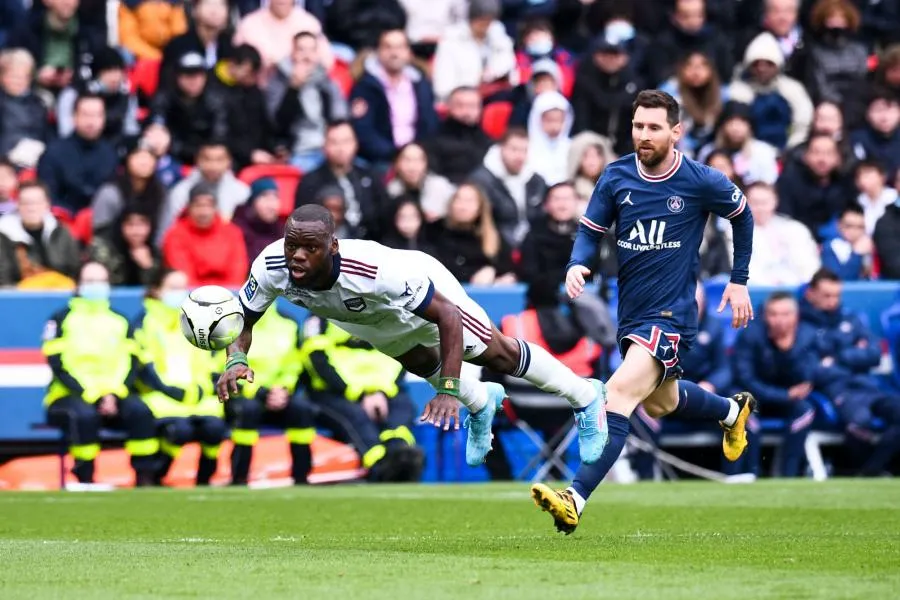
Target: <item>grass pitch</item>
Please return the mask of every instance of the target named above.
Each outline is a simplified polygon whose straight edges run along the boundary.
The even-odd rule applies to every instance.
[[[576,534],[566,537],[555,533],[549,517],[530,502],[527,484],[447,486],[349,486],[263,490],[229,489],[139,490],[104,493],[0,493],[0,595],[3,599],[84,598],[96,599],[180,598],[406,599],[485,598],[521,599],[632,598],[648,599],[761,598],[900,598],[900,480],[846,480],[817,483],[806,481],[766,481],[751,485],[726,485],[696,482],[604,487],[596,493]]]

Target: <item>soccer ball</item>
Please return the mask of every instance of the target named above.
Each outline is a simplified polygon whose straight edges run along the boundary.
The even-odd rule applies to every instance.
[[[244,323],[243,309],[239,300],[227,288],[211,285],[194,289],[182,304],[180,322],[182,333],[189,342],[202,350],[213,351],[224,349],[236,339],[242,331]]]

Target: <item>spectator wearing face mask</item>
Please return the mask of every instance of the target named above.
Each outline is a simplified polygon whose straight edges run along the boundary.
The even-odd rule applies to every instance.
[[[265,247],[283,235],[286,219],[280,216],[281,201],[276,183],[272,178],[264,177],[254,181],[250,188],[250,196],[248,202],[236,208],[233,223],[242,231],[247,251],[247,257],[257,257]]]
[[[574,61],[571,55],[565,50],[557,45],[551,24],[543,19],[536,19],[525,22],[522,27],[521,40],[521,49],[516,55],[519,74],[519,81],[524,82],[532,80],[536,72],[535,68],[539,62],[549,61],[557,67],[555,74],[558,81],[558,91],[567,97],[571,95],[574,82]]]

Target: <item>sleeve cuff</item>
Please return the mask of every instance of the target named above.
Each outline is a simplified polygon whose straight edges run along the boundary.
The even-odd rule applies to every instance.
[[[424,297],[417,307],[410,310],[418,316],[424,318],[424,314],[430,305],[433,299],[435,291],[433,283],[430,279],[429,282],[429,286]]]

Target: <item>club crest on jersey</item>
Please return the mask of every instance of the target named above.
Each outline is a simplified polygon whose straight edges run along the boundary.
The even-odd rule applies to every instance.
[[[667,202],[667,206],[670,212],[675,213],[679,213],[683,211],[685,206],[684,200],[680,196],[674,195],[668,198]]]
[[[254,276],[251,274],[249,278],[243,289],[244,294],[248,301],[253,299],[258,288],[258,283]]]
[[[343,301],[344,306],[350,311],[355,312],[361,312],[366,309],[366,303],[364,299],[360,297],[354,297]]]

